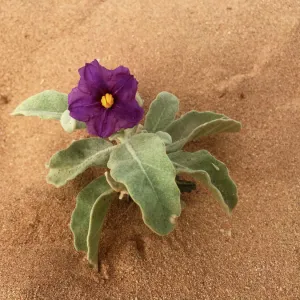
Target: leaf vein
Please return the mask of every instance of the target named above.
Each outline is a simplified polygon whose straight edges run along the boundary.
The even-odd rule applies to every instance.
[[[152,182],[149,177],[144,168],[142,163],[136,154],[135,150],[129,142],[128,142],[125,144],[128,151],[131,155],[133,159],[137,162],[140,168],[144,174],[148,181],[155,195],[157,201],[158,203],[159,198],[155,189],[152,183]]]

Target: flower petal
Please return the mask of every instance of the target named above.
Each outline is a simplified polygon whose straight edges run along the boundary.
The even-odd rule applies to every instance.
[[[70,112],[70,114],[74,119],[85,122],[95,115],[100,114],[104,108],[103,107],[100,102],[97,102],[90,94],[83,92],[79,87],[78,89],[77,87],[72,89],[68,96],[68,108]]]
[[[136,95],[138,82],[130,73],[128,68],[121,66],[113,70],[109,70],[100,65],[98,61],[94,59],[91,63],[87,63],[83,68],[79,69],[80,79],[78,86],[71,91],[68,97],[70,115],[77,120],[82,121],[87,123],[88,132],[93,135],[97,135],[101,137],[108,137],[121,129],[131,128],[139,123],[143,116],[143,109],[140,107],[135,98]],[[112,94],[115,103],[110,108],[106,108],[101,105],[101,98],[107,93]]]
[[[118,102],[123,102],[125,103],[132,102],[136,103],[136,96],[138,85],[138,83],[136,79],[131,75],[129,76],[127,76],[127,78],[126,82],[123,82],[123,85],[118,88],[114,95],[116,98]]]
[[[84,91],[80,86],[72,89],[70,93],[68,95],[68,102],[69,106],[77,106],[87,104],[91,104],[95,102],[92,96],[86,91]]]
[[[101,66],[97,60],[95,60],[90,63],[86,63],[84,67],[83,67],[78,70],[81,78],[80,81],[88,87],[90,92],[94,93],[95,89],[99,94],[103,95],[109,91],[108,82],[110,79],[112,75],[112,71],[105,68],[105,67]]]
[[[135,99],[133,100],[135,101],[130,101],[126,103],[122,102],[115,105],[112,108],[113,113],[115,117],[118,121],[117,125],[119,130],[122,128],[130,128],[136,125],[142,120],[144,112],[143,108],[139,106],[139,105]]]
[[[105,138],[110,136],[114,133],[122,129],[131,128],[138,124],[142,118],[144,112],[141,107],[137,106],[138,107],[129,107],[125,110],[121,108],[117,109],[107,109],[100,114],[90,119],[87,123],[88,132],[91,134],[101,136],[99,137]]]
[[[84,106],[80,106],[71,108],[70,112],[70,116],[79,121],[86,122],[87,122],[91,119],[104,113],[105,108],[98,104],[99,103],[95,103],[93,104]]]
[[[135,80],[133,76],[130,73],[129,69],[123,66],[120,66],[110,72],[112,72],[112,74],[107,84],[109,88],[109,89],[113,95],[116,95],[120,89],[121,89],[125,86],[127,81],[133,78]]]
[[[102,113],[90,119],[87,123],[87,127],[88,131],[90,134],[99,136],[103,138],[109,137],[111,135],[116,131],[115,129],[117,120],[112,113],[110,109],[105,109]]]

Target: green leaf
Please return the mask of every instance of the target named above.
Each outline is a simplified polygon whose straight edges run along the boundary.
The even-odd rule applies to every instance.
[[[108,139],[111,141],[115,141],[118,143],[122,143],[124,142],[131,137],[136,134],[137,134],[138,131],[142,130],[143,125],[139,124],[135,126],[134,127],[125,129],[121,129],[121,130],[111,135]]]
[[[169,158],[173,163],[177,171],[177,174],[183,173],[187,173],[197,179],[209,189],[216,198],[223,205],[227,212],[231,212],[236,205],[238,200],[237,193],[237,189],[235,184],[230,177],[227,169],[225,165],[214,157],[206,150],[202,150],[193,153],[181,151],[169,154]]]
[[[155,100],[151,104],[149,110],[146,116],[144,128],[149,132],[165,131],[164,129],[174,120],[179,108],[179,102],[176,96],[170,93],[166,92],[162,92],[157,95]]]
[[[164,144],[159,137],[154,134],[148,133],[142,133],[134,136],[125,143],[118,146],[112,151],[107,165],[111,170],[111,175],[115,181],[124,184],[131,197],[140,207],[145,224],[158,234],[163,235],[168,234],[174,227],[174,221],[175,217],[180,215],[181,208],[180,205],[180,192],[175,181],[176,172],[172,163],[167,156]]]
[[[172,136],[173,143],[167,147],[167,152],[174,152],[179,150],[187,143],[195,139],[213,134],[224,132],[238,132],[241,128],[241,123],[237,121],[231,119],[222,114],[218,114],[211,112],[204,112],[190,111],[175,121],[164,130]]]
[[[142,107],[143,107],[144,102],[139,93],[138,91],[136,94],[136,100],[141,108]]]
[[[160,138],[164,143],[166,145],[170,145],[172,142],[172,138],[168,133],[161,131],[159,131],[155,133],[156,135],[160,137]]]
[[[114,180],[110,174],[110,172],[105,172],[105,174],[106,180],[112,189],[117,192],[122,192],[126,191],[126,187],[121,183],[118,182]]]
[[[62,115],[60,119],[61,126],[62,126],[65,131],[69,133],[73,132],[76,129],[81,129],[86,128],[86,126],[84,122],[81,122],[76,120],[70,116],[70,111],[68,110],[66,110]]]
[[[26,100],[21,103],[14,111],[12,115],[37,116],[43,119],[53,119],[60,120],[62,114],[68,107],[68,95],[63,93],[58,92],[53,90],[47,90],[40,93],[30,97]]]
[[[78,175],[83,172],[88,168],[93,166],[106,167],[106,166],[110,153],[113,149],[113,145],[107,141],[100,138],[89,138],[73,142],[69,147],[65,149],[54,154],[50,160],[47,166],[50,170],[47,177],[47,182],[59,187],[63,185],[68,181],[75,178]]]
[[[85,129],[86,127],[86,123],[76,120],[76,128],[74,129]]]
[[[106,180],[105,176],[101,176],[90,183],[79,193],[76,199],[76,206],[72,214],[70,227],[74,237],[74,246],[77,251],[83,251],[87,252],[88,260],[94,267],[98,268],[98,249],[101,231],[105,216],[111,202],[117,194],[112,191]]]
[[[116,197],[116,193],[110,189],[101,195],[95,202],[92,208],[91,212],[88,232],[87,241],[88,252],[87,255],[89,263],[92,264],[98,271],[98,260],[99,244],[102,226],[103,226],[104,220],[106,214],[110,204],[115,197]]]
[[[76,127],[76,120],[71,117],[70,115],[70,111],[68,110],[66,110],[62,115],[60,121],[61,125],[66,132],[70,133],[74,131]]]
[[[103,193],[105,193],[111,189],[106,180],[105,176],[101,176],[93,181],[81,190],[76,199],[76,206],[72,214],[70,227],[72,232],[74,236],[74,246],[77,251],[88,251],[87,241],[90,219],[91,212],[93,207],[95,203],[100,197]]]

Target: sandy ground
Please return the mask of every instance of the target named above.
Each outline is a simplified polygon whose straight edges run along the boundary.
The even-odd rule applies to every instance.
[[[300,74],[300,0],[200,0],[151,1],[147,0],[41,0],[2,0],[0,10],[0,122],[0,195],[0,239],[0,299],[153,299],[300,299],[300,209],[299,205],[300,185]],[[127,65],[139,80],[139,90],[146,101],[146,109],[159,91],[165,90],[175,93],[181,100],[181,113],[194,109],[220,112],[243,122],[243,131],[237,134],[225,134],[205,139],[189,146],[189,150],[205,148],[227,164],[239,188],[240,201],[232,217],[228,218],[219,206],[201,186],[193,193],[182,198],[188,202],[175,231],[166,238],[157,237],[143,224],[137,207],[122,203],[115,203],[111,209],[103,233],[100,256],[102,263],[101,273],[97,274],[87,267],[84,255],[74,251],[71,232],[68,227],[76,196],[80,189],[101,171],[90,170],[63,188],[57,189],[45,183],[46,170],[44,165],[51,155],[85,133],[65,134],[56,122],[37,119],[12,117],[8,114],[24,99],[45,89],[55,89],[66,93],[78,82],[77,68],[97,57],[106,67],[115,67],[121,64]]]

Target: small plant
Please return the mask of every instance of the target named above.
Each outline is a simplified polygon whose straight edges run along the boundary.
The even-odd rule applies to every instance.
[[[91,166],[108,168],[105,174],[94,180],[84,188],[77,196],[75,209],[72,215],[70,226],[74,236],[75,250],[87,252],[88,262],[98,269],[98,248],[101,230],[106,213],[112,201],[116,198],[122,199],[126,193],[140,208],[143,220],[148,227],[159,235],[165,235],[171,232],[175,225],[175,220],[181,213],[180,192],[188,192],[194,188],[193,183],[181,180],[178,175],[187,173],[207,187],[229,214],[237,203],[237,188],[229,175],[226,166],[204,149],[192,153],[181,150],[188,142],[206,136],[222,132],[238,132],[242,124],[219,113],[190,111],[179,118],[175,118],[179,108],[179,102],[175,95],[162,91],[151,104],[143,125],[139,124],[143,117],[143,102],[137,91],[138,83],[126,67],[121,66],[113,70],[107,70],[96,60],[79,69],[80,79],[77,86],[68,95],[51,90],[44,91],[27,99],[16,108],[12,115],[37,116],[44,119],[58,119],[65,131],[70,133],[76,129],[86,128],[91,135],[98,136],[75,141],[67,148],[54,154],[46,166],[49,170],[47,182],[57,187],[61,187]]]

